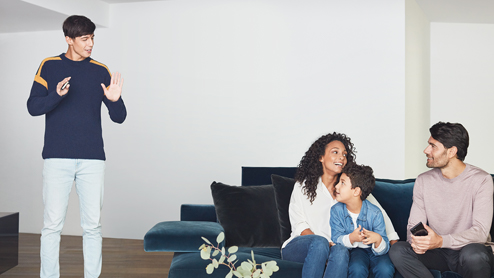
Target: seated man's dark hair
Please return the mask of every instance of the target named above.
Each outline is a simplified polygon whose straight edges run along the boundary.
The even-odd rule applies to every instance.
[[[84,16],[72,15],[65,20],[63,24],[63,31],[65,36],[73,39],[77,37],[93,34],[96,28],[95,24],[88,18]]]
[[[354,164],[350,164],[343,169],[342,173],[346,174],[350,178],[351,182],[353,188],[359,187],[361,190],[361,194],[360,196],[361,200],[365,200],[370,193],[371,193],[375,186],[375,178],[373,174],[373,169],[369,166]]]
[[[469,136],[467,131],[461,123],[438,122],[429,129],[432,137],[433,138],[443,144],[445,148],[450,148],[454,146],[457,148],[457,156],[459,160],[464,161],[467,154],[467,150],[469,145]]]

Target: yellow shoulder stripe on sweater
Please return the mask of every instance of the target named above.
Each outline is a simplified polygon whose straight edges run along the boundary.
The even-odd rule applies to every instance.
[[[111,73],[107,66],[101,63],[94,60],[91,60],[90,62],[103,67],[107,69],[107,70],[111,77]],[[106,87],[108,88],[106,89],[108,89],[110,85]]]
[[[42,68],[45,62],[52,60],[61,60],[61,58],[57,56],[58,57],[50,57],[43,60],[40,66],[36,75],[35,76],[34,81],[37,82],[42,85],[47,89],[48,89],[48,85],[46,81],[40,76]]]
[[[90,62],[97,65],[104,67],[106,69],[107,69],[108,72],[111,76],[111,73],[107,66],[101,63],[94,60],[91,60]]]

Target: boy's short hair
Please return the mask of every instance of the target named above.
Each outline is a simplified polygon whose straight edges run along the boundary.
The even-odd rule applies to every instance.
[[[360,187],[361,191],[361,195],[360,196],[361,200],[365,200],[375,187],[375,178],[373,174],[373,170],[370,166],[351,164],[346,166],[342,172],[348,176],[351,180],[352,188]]]
[[[93,34],[96,28],[95,24],[88,18],[84,16],[76,15],[72,15],[65,20],[63,24],[63,31],[65,36],[73,39],[77,37]]]

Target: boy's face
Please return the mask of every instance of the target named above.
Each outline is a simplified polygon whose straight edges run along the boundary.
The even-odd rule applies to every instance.
[[[91,56],[92,50],[94,43],[94,34],[87,34],[89,35],[84,35],[73,39],[69,37],[66,37],[66,40],[69,46],[69,51],[71,51],[71,55],[73,56],[73,60],[77,61],[81,61]]]
[[[343,173],[340,178],[340,182],[336,185],[335,196],[336,194],[336,199],[338,202],[347,203],[355,197],[359,197],[358,187],[354,188],[352,188],[352,184],[350,178],[344,173]]]

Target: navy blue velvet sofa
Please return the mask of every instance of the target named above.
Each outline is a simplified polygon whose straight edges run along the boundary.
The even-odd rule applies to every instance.
[[[240,244],[229,244],[229,239],[233,239],[236,228],[217,219],[225,216],[215,209],[215,205],[206,205],[184,204],[181,208],[180,221],[166,221],[157,224],[148,231],[144,238],[144,249],[148,252],[175,252],[170,267],[168,278],[196,278],[200,277],[215,278],[225,277],[229,271],[229,267],[221,266],[210,275],[205,272],[209,261],[201,259],[198,248],[204,243],[201,237],[207,238],[214,243],[218,234],[224,231],[226,235],[226,241],[221,246],[238,245]],[[239,263],[251,258],[251,251],[253,249],[257,263],[275,260],[280,269],[270,277],[275,278],[301,278],[302,264],[281,260],[280,247],[282,243],[290,234],[290,228],[288,216],[288,208],[289,198],[294,182],[293,177],[297,168],[246,167],[242,167],[242,186],[233,189],[254,186],[273,193],[274,207],[277,212],[278,223],[269,231],[273,236],[274,244],[256,243],[255,233],[245,246],[240,246],[237,256]],[[388,214],[401,240],[406,240],[406,228],[412,201],[414,179],[399,180],[381,179],[376,179],[376,186],[372,193]],[[435,278],[458,278],[462,277],[453,272],[447,272],[441,273],[436,270],[430,270]],[[242,200],[235,200],[234,194],[228,197],[235,202]],[[266,229],[265,223],[258,223],[260,227]],[[394,277],[402,277],[397,271]],[[221,204],[215,201],[216,208]],[[246,228],[239,228],[239,233]],[[243,218],[239,214],[237,218]]]

